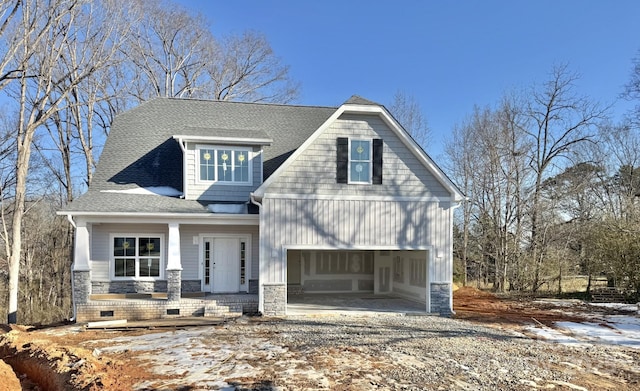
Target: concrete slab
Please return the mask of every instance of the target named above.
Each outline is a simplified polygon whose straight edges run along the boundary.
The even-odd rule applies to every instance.
[[[308,293],[300,295],[289,295],[288,299],[287,312],[288,316],[322,315],[335,314],[361,316],[373,316],[382,314],[411,315],[426,315],[426,304],[417,302],[394,296],[366,294],[354,294],[350,293],[342,294],[311,294]]]

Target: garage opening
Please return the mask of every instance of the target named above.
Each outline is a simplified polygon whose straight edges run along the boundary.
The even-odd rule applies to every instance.
[[[384,307],[386,311],[397,306],[405,310],[407,306],[414,310],[425,312],[428,298],[428,250],[287,250],[287,273],[288,303],[313,303],[331,301],[340,307],[365,306],[369,303],[376,308]],[[401,299],[412,301],[412,305],[395,300]],[[391,300],[391,302],[381,303],[385,299]]]

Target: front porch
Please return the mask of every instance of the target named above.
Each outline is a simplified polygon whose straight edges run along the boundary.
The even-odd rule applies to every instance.
[[[76,304],[75,312],[76,322],[83,322],[107,320],[142,320],[184,317],[212,317],[227,318],[238,317],[244,314],[255,314],[258,309],[258,295],[245,293],[235,294],[207,294],[201,292],[194,294],[183,295],[177,300],[168,300],[166,293],[132,294],[107,294],[91,295],[87,302]]]

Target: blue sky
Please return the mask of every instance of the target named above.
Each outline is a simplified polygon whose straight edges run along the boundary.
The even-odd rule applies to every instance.
[[[597,1],[593,0],[479,1],[428,1],[408,0],[390,1],[362,0],[276,1],[180,0],[179,4],[207,16],[214,34],[240,33],[248,28],[264,33],[275,51],[290,68],[291,76],[302,84],[301,97],[296,103],[312,105],[339,105],[354,94],[388,105],[397,89],[413,96],[420,104],[432,131],[433,144],[426,146],[427,152],[437,156],[455,124],[461,122],[472,110],[474,105],[495,105],[505,92],[544,82],[555,64],[567,63],[571,70],[581,75],[577,91],[605,104],[615,103],[613,114],[616,119],[631,105],[627,102],[616,101],[629,77],[633,60],[640,48],[640,0]]]

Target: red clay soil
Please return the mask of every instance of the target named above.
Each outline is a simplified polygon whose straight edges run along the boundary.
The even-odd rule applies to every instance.
[[[18,391],[22,390],[20,382],[12,368],[1,359],[0,360],[0,391]]]
[[[541,323],[547,326],[552,326],[554,322],[565,321],[580,322],[587,321],[583,317],[572,315],[556,309],[554,306],[541,303],[535,303],[530,300],[521,300],[498,297],[492,293],[469,287],[461,287],[454,292],[454,304],[455,318],[468,320],[481,323],[489,323],[501,326],[519,326],[525,324]]]
[[[20,374],[21,388],[6,388],[7,391],[19,390],[84,391],[111,390],[118,391],[132,390],[135,383],[153,376],[133,360],[129,361],[126,357],[95,357],[91,351],[76,346],[81,339],[90,339],[98,336],[92,333],[79,333],[82,337],[67,340],[63,342],[64,338],[51,338],[42,334],[36,335],[17,328],[9,332],[0,330],[0,358],[12,367],[14,372]],[[0,367],[0,391],[4,391],[4,373]],[[16,377],[7,371],[7,378],[11,379]]]

